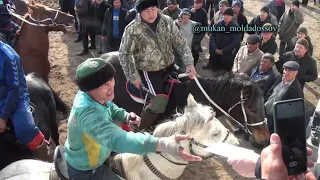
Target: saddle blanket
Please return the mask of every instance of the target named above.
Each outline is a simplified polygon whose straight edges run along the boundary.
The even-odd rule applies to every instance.
[[[131,82],[127,80],[126,85],[126,90],[127,92],[133,100],[139,103],[144,104],[150,100],[150,98],[148,98],[146,99],[147,92],[146,92],[135,87]],[[175,83],[179,83],[179,81],[173,79],[169,79],[165,81],[164,86],[164,91],[167,96],[170,97],[173,87]]]

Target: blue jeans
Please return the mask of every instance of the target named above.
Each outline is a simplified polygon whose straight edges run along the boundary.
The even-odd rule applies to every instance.
[[[18,102],[15,110],[11,116],[11,119],[14,127],[15,135],[17,139],[21,144],[26,145],[30,143],[37,135],[39,132],[39,128],[35,125],[34,121],[30,108],[29,102],[26,100],[19,100]]]
[[[99,167],[93,170],[81,171],[83,170],[78,170],[74,168],[68,163],[67,164],[67,169],[69,177],[70,180],[125,180],[114,173],[103,164]]]

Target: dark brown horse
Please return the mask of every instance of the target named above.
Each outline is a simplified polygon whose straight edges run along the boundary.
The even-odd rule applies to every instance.
[[[235,76],[232,73],[220,72],[213,74],[213,77],[207,78],[198,78],[199,82],[209,97],[225,111],[229,113],[237,122],[250,129],[254,138],[251,139],[254,144],[262,145],[263,146],[267,144],[270,136],[267,126],[264,122],[265,118],[264,106],[262,93],[256,82],[252,81],[248,78]],[[115,97],[113,101],[114,103],[130,112],[140,113],[144,105],[136,102],[130,97],[126,90],[126,79],[119,61],[119,52],[109,52],[111,53],[103,54],[101,57],[112,64],[116,70],[117,74],[115,78],[116,81],[115,86]],[[186,100],[189,93],[193,95],[197,102],[204,104],[211,105],[208,100],[201,91],[195,81],[187,81],[189,82],[174,85],[171,92],[169,103],[165,112],[157,118],[160,121],[170,117],[178,107],[178,110],[186,106]],[[218,109],[214,108],[216,112],[216,117],[223,115]]]
[[[37,4],[28,5],[28,13],[24,17],[24,21],[21,25],[21,31],[15,46],[15,49],[22,59],[23,63],[23,67],[26,74],[33,72],[39,73],[47,83],[49,80],[48,76],[50,72],[50,64],[48,59],[49,45],[49,40],[48,33],[51,31],[63,31],[65,34],[67,31],[64,24],[67,24],[74,21],[74,17],[65,13],[50,8],[43,5]]]

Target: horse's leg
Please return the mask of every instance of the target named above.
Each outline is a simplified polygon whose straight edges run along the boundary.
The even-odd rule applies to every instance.
[[[69,112],[69,108],[62,100],[54,90],[50,87],[54,97],[54,99],[56,106],[56,110],[58,110],[62,112],[63,114],[63,118],[67,118],[65,117],[67,116]]]
[[[56,108],[55,103],[52,102],[48,107],[49,107],[50,121],[50,127],[51,137],[57,147],[59,144],[59,136],[58,127],[56,119]]]

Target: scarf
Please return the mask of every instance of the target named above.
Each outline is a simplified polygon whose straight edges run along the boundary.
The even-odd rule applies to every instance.
[[[283,2],[283,0],[276,0],[275,3],[276,1],[276,6],[281,6]]]

